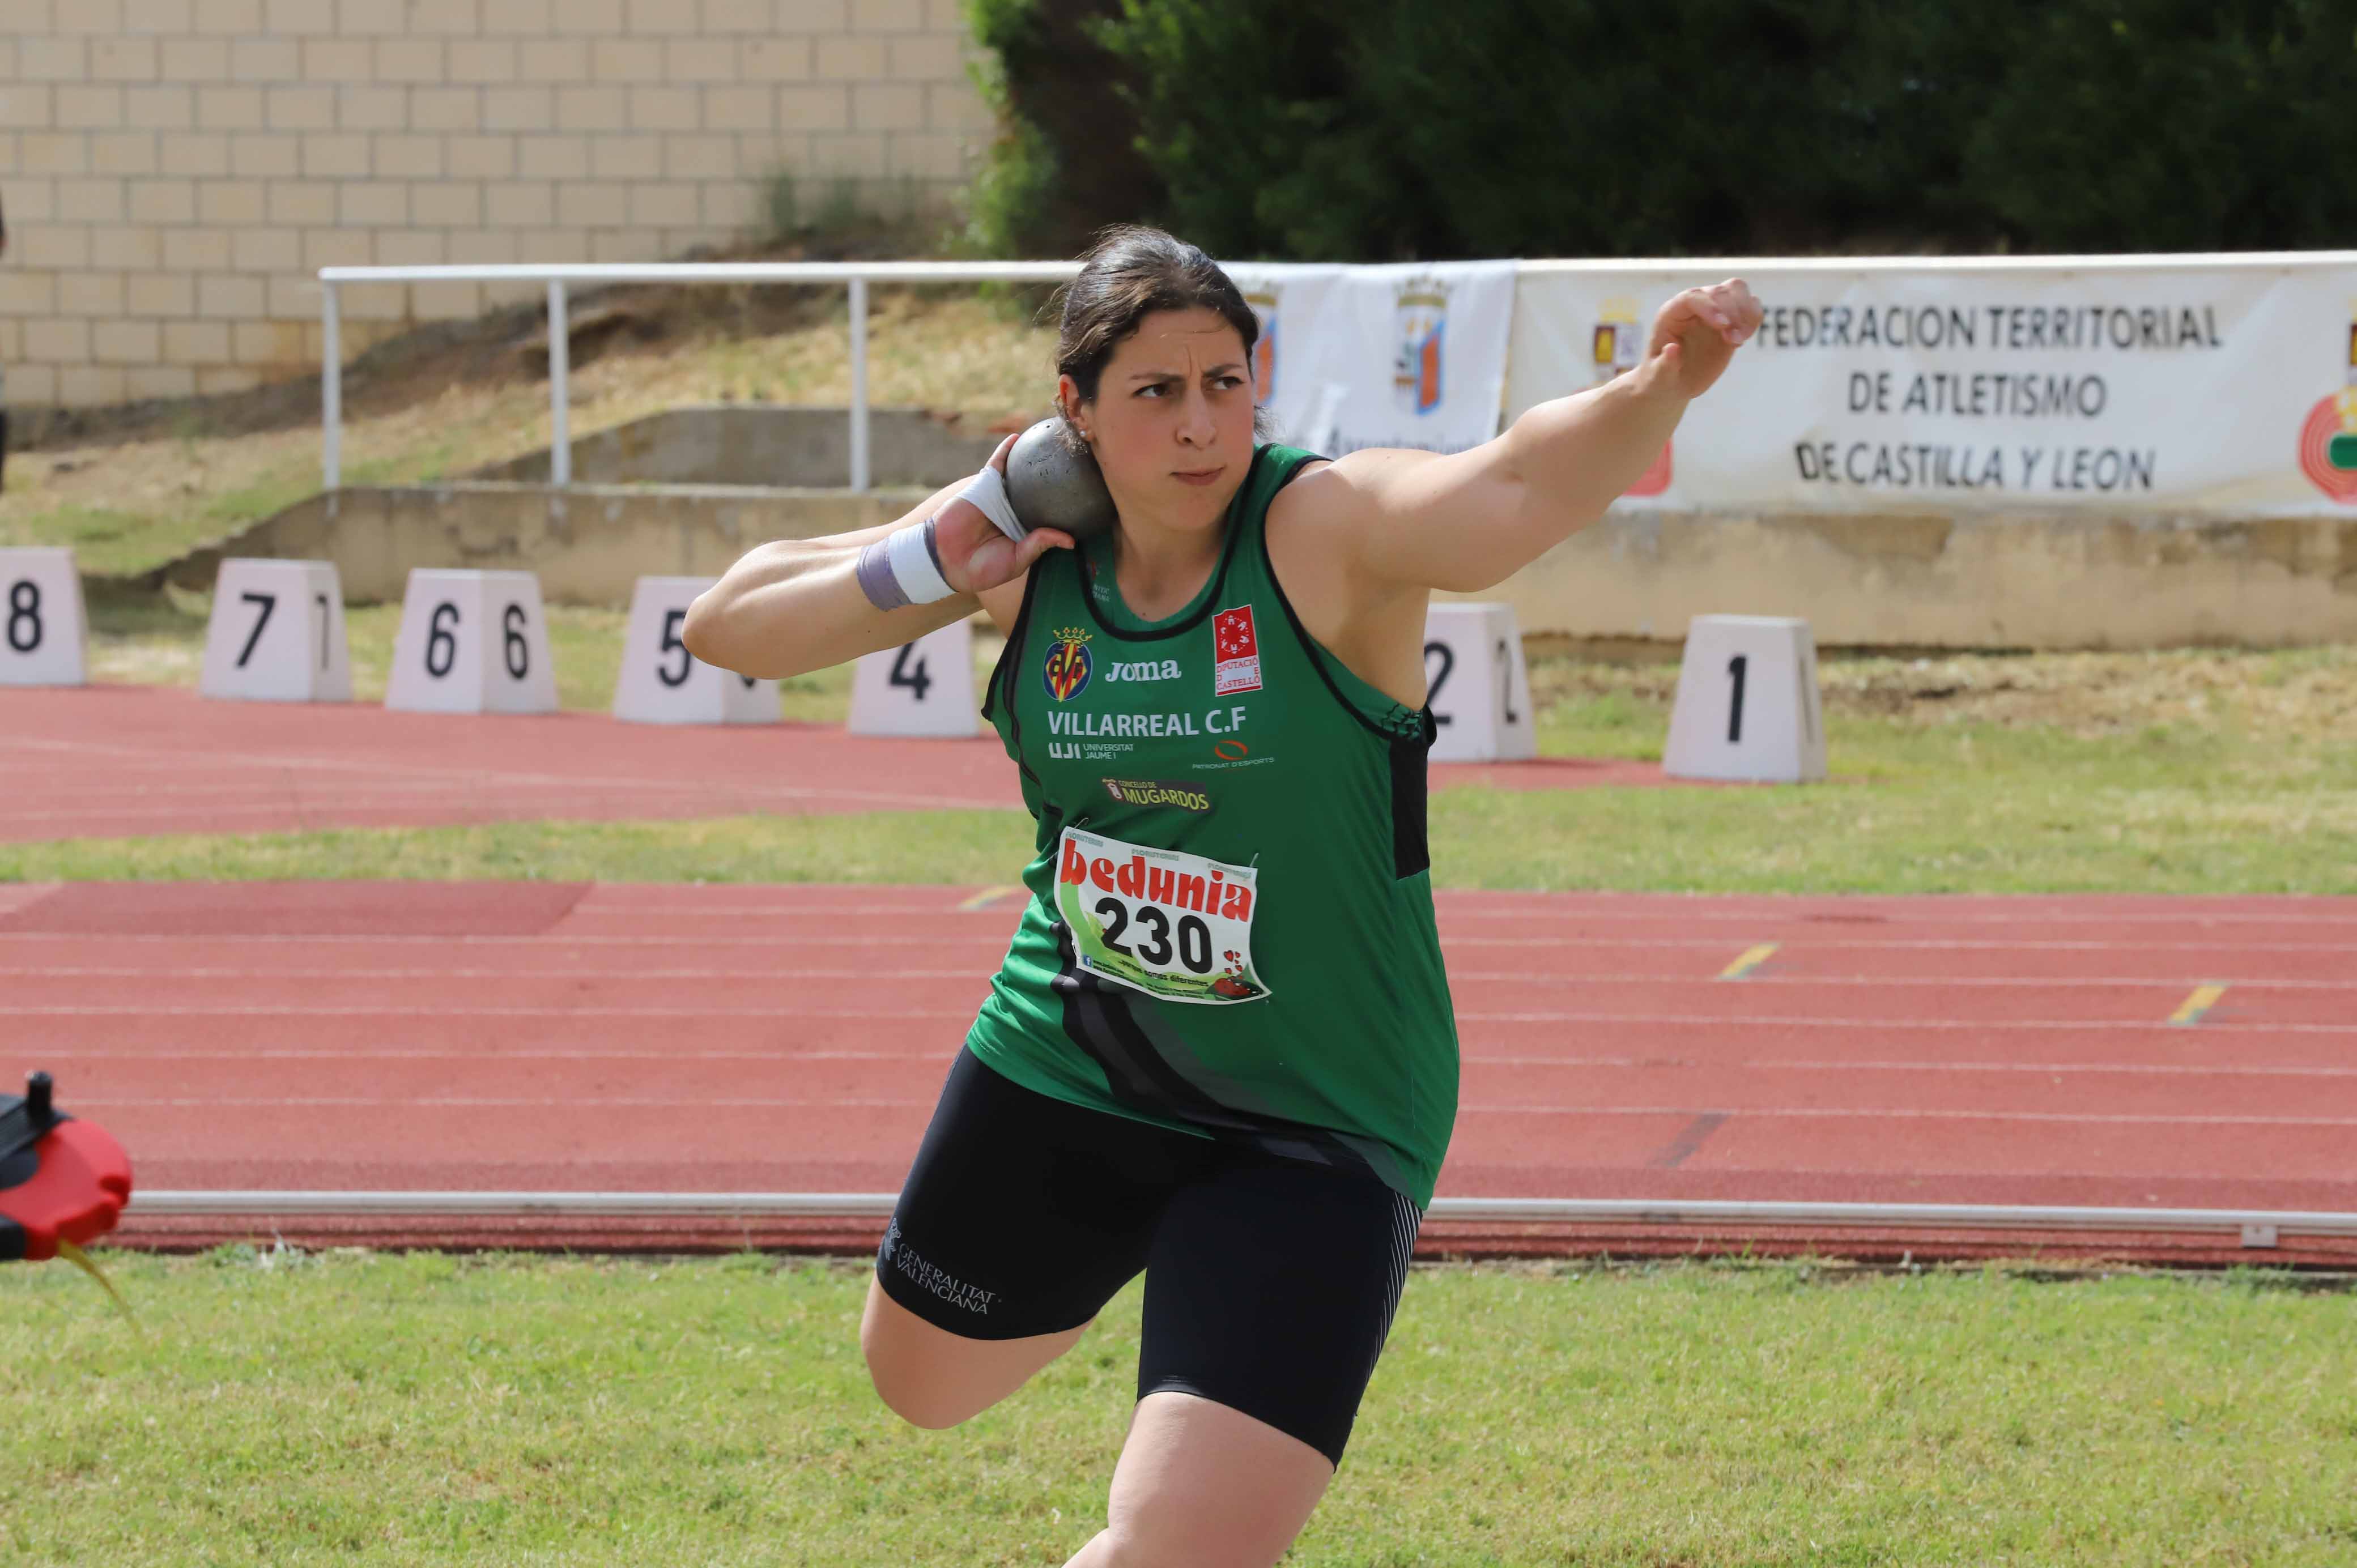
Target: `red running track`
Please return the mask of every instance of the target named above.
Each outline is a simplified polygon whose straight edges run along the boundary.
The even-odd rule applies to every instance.
[[[76,689],[10,689],[0,725],[0,842],[191,833],[246,833],[551,820],[607,821],[1022,806],[1016,773],[995,736],[948,741],[855,737],[834,725],[655,726],[619,722],[601,713],[487,716],[400,713],[363,703],[300,704],[208,700],[185,688],[96,684]],[[1665,783],[1657,764],[1551,758],[1532,763],[1435,766],[1434,787],[1480,782],[1514,789]]]
[[[0,886],[0,983],[9,1031],[0,1074],[48,1068],[66,1107],[106,1124],[133,1152],[141,1187],[895,1191],[1016,916],[1015,893],[951,887],[308,883]],[[1438,900],[1464,1053],[1461,1109],[1441,1195],[2357,1210],[2357,898],[1815,897],[1443,893]],[[2286,1239],[2282,1250],[2241,1251],[2231,1239],[1628,1227],[1445,1227],[1427,1224],[1425,1251],[1813,1251],[1865,1258],[2062,1255],[2357,1266],[2357,1240]],[[872,1245],[876,1226],[719,1222],[652,1232],[623,1223],[422,1221],[279,1224],[282,1234],[388,1243]],[[272,1226],[134,1218],[124,1240],[177,1246]]]

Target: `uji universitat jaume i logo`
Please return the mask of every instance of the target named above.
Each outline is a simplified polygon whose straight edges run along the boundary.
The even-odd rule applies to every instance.
[[[1057,628],[1046,656],[1042,675],[1047,692],[1058,702],[1067,702],[1081,693],[1089,683],[1092,668],[1092,657],[1088,647],[1091,633],[1080,628]]]

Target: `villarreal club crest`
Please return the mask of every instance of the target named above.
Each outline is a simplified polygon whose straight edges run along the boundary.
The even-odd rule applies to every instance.
[[[1090,633],[1080,628],[1059,628],[1047,652],[1042,673],[1047,692],[1059,703],[1069,701],[1086,688],[1092,671],[1092,657],[1089,648]]]

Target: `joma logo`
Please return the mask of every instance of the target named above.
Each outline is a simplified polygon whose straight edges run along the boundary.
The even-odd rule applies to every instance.
[[[1131,662],[1113,662],[1107,668],[1105,677],[1109,682],[1148,682],[1180,679],[1180,664],[1176,659],[1155,661]]]

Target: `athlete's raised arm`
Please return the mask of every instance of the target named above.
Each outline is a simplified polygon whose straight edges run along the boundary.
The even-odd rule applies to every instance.
[[[1645,357],[1636,367],[1597,389],[1533,406],[1495,439],[1462,453],[1443,455],[1400,449],[1369,449],[1352,453],[1299,481],[1302,496],[1361,575],[1381,582],[1461,592],[1489,589],[1598,518],[1655,460],[1690,401],[1710,387],[1760,322],[1761,309],[1741,279],[1676,295],[1657,313]]]
[[[775,679],[801,674],[914,640],[975,611],[982,594],[1021,578],[1042,552],[1073,542],[1062,531],[1039,528],[1013,541],[973,502],[962,499],[969,480],[947,486],[894,523],[816,539],[771,541],[748,553],[689,607],[681,640],[694,658],[752,678]],[[1002,475],[1011,435],[994,452],[990,465]]]

